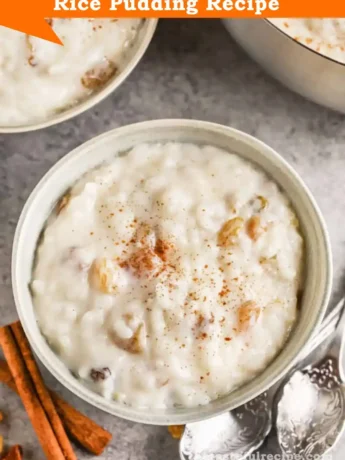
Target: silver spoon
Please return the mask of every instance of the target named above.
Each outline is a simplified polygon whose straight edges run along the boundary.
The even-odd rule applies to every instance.
[[[331,345],[323,359],[317,363],[294,373],[282,387],[277,395],[277,407],[276,424],[278,441],[283,453],[292,456],[288,458],[320,458],[333,448],[339,439],[345,427],[345,387],[344,372],[342,361],[345,343],[345,314],[343,313],[332,339]]]
[[[242,460],[248,456],[262,445],[272,428],[272,411],[274,395],[281,385],[281,381],[274,385],[271,389],[236,409],[205,421],[187,424],[180,442],[180,460],[229,460],[233,459]],[[332,334],[339,320],[339,316],[343,308],[343,298],[323,322],[320,328],[314,335],[300,358],[304,359]]]

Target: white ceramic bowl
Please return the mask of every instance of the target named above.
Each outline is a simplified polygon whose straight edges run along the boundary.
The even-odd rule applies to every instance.
[[[332,266],[329,241],[324,223],[316,204],[309,191],[295,172],[275,151],[260,141],[246,134],[224,126],[200,121],[188,120],[157,120],[126,126],[106,133],[77,148],[58,162],[43,178],[33,191],[22,212],[15,235],[12,264],[12,282],[15,301],[19,316],[33,350],[44,365],[65,387],[89,403],[117,416],[134,421],[153,424],[182,424],[207,418],[245,403],[271,386],[291,368],[323,317],[330,295],[332,276]],[[262,374],[232,393],[202,407],[164,410],[142,410],[126,406],[114,401],[108,401],[80,384],[65,367],[49,347],[40,332],[36,321],[32,300],[28,286],[31,279],[32,268],[36,245],[47,218],[59,198],[83,173],[105,161],[111,160],[117,153],[126,151],[136,144],[144,142],[173,141],[212,145],[236,153],[258,165],[281,186],[289,198],[300,219],[301,229],[305,238],[306,262],[304,291],[300,306],[301,310],[298,323],[283,351]]]
[[[86,111],[103,100],[120,86],[135,68],[143,56],[153,37],[158,21],[157,19],[145,19],[132,45],[129,49],[126,56],[124,64],[120,73],[109,80],[100,90],[93,93],[87,98],[68,109],[39,122],[26,125],[14,126],[0,126],[0,133],[19,133],[38,130],[44,128],[66,121]]]

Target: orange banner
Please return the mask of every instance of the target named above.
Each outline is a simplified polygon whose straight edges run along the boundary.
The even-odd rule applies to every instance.
[[[86,17],[90,18],[105,17],[123,18],[128,17],[167,18],[219,18],[223,17],[244,18],[291,17],[345,17],[345,3],[341,0],[320,1],[292,0],[34,0],[30,1],[26,0],[0,0],[0,24],[5,26],[61,44],[61,42],[44,18],[79,18]]]

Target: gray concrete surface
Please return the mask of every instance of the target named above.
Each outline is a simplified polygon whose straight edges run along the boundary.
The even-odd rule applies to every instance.
[[[345,278],[345,117],[317,106],[292,93],[270,78],[243,53],[227,34],[219,20],[162,20],[152,43],[141,63],[119,90],[95,108],[71,121],[39,132],[19,135],[0,135],[0,320],[3,325],[17,318],[12,298],[10,275],[10,255],[14,230],[23,204],[37,182],[56,161],[79,144],[105,131],[128,123],[150,119],[175,117],[196,118],[226,124],[247,132],[268,143],[285,157],[301,175],[317,199],[328,225],[334,252],[334,288],[333,301],[340,298]],[[58,390],[69,401],[110,430],[114,436],[112,445],[101,458],[105,460],[178,460],[177,445],[170,437],[164,427],[153,427],[134,424],[104,414],[78,399],[65,390],[50,376],[44,373],[50,385]],[[6,444],[21,443],[25,450],[25,459],[40,460],[44,457],[18,397],[0,385],[0,410],[6,414],[6,420],[0,426],[0,432]],[[334,452],[333,460],[341,460],[345,453],[345,436]],[[273,437],[262,453],[277,453]],[[78,450],[78,459],[86,460],[90,456]]]

